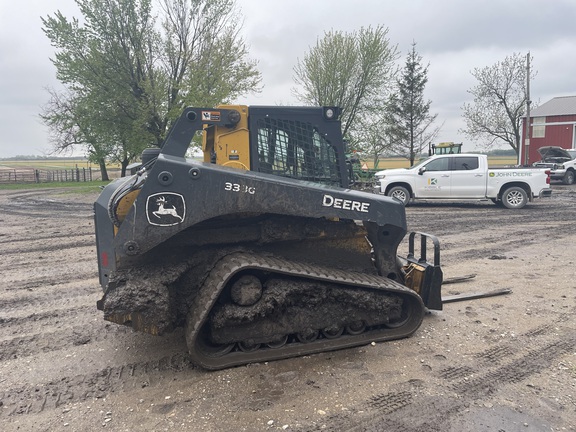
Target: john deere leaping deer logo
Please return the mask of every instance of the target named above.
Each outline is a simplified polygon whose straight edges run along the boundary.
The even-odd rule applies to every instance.
[[[151,213],[159,219],[163,217],[161,216],[169,215],[179,219],[181,222],[183,219],[177,212],[176,208],[173,206],[166,208],[167,203],[166,198],[162,196],[158,198],[157,197],[156,202],[158,206],[158,210]]]
[[[183,222],[185,217],[185,204],[183,196],[179,194],[170,192],[151,194],[147,199],[147,217],[150,224],[158,226],[169,226],[176,225]]]

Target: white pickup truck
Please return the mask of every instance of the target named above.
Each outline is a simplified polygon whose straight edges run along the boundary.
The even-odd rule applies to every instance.
[[[547,146],[537,149],[541,156],[542,160],[534,163],[533,166],[540,168],[550,168],[550,177],[554,180],[560,180],[565,184],[570,185],[576,183],[576,149],[566,149],[556,146]]]
[[[395,197],[407,205],[411,199],[473,200],[490,199],[497,204],[501,204],[510,209],[522,208],[535,197],[551,196],[549,170],[534,168],[504,168],[492,169],[488,167],[487,155],[479,154],[450,154],[433,156],[408,169],[392,169],[376,172],[375,177],[375,192]]]

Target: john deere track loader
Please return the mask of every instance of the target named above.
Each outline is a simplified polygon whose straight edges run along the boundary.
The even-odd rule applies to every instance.
[[[105,294],[97,304],[107,320],[158,335],[184,325],[189,352],[194,362],[205,368],[214,369],[345,348],[410,336],[420,326],[426,309],[441,309],[441,274],[438,239],[421,233],[409,233],[407,257],[397,257],[397,248],[407,234],[404,205],[393,198],[350,190],[338,109],[334,107],[306,107],[222,106],[215,108],[187,108],[174,125],[161,148],[144,150],[142,166],[134,176],[114,181],[104,189],[94,206],[100,281]],[[204,162],[185,158],[193,139],[202,135]],[[433,263],[426,261],[426,246],[433,242]]]

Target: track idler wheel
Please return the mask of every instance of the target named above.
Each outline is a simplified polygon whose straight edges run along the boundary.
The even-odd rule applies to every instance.
[[[243,352],[248,353],[256,351],[261,348],[261,344],[259,343],[255,343],[247,341],[240,341],[242,342],[238,342],[238,348]]]
[[[258,302],[262,296],[263,288],[260,279],[252,275],[242,275],[231,285],[230,292],[232,300],[235,304],[242,306],[251,306]]]
[[[399,328],[405,325],[411,318],[412,314],[412,310],[410,306],[406,305],[402,308],[401,312],[400,317],[396,319],[391,320],[387,323],[383,325],[390,329],[394,329]]]
[[[350,324],[345,327],[346,332],[351,335],[358,335],[362,333],[366,330],[366,326],[364,322],[362,321],[357,321],[355,322]]]
[[[335,339],[339,337],[343,334],[344,330],[344,327],[340,326],[332,326],[324,329],[322,331],[323,336],[327,338],[328,339]]]
[[[319,336],[320,332],[317,330],[308,329],[310,330],[296,334],[297,340],[303,343],[309,343],[315,341]]]
[[[277,349],[283,347],[288,341],[288,335],[286,335],[281,338],[275,341],[269,342],[265,345],[272,349]]]
[[[207,341],[207,338],[201,337],[198,341],[199,346],[203,351],[207,357],[212,358],[216,358],[224,356],[230,353],[234,348],[236,344],[232,343],[226,344],[213,344]]]

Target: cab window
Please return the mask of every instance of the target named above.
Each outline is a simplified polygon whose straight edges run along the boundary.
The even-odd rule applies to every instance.
[[[453,164],[453,170],[473,170],[478,169],[479,165],[477,157],[455,157]]]
[[[338,169],[338,162],[335,149],[327,139],[319,133],[316,127],[311,123],[289,120],[266,118],[257,120],[258,171],[265,173],[328,184],[340,185],[340,173]]]
[[[436,159],[432,161],[426,165],[426,170],[427,172],[432,171],[447,171],[449,170],[449,166],[450,158],[446,157],[447,158],[442,158]]]

